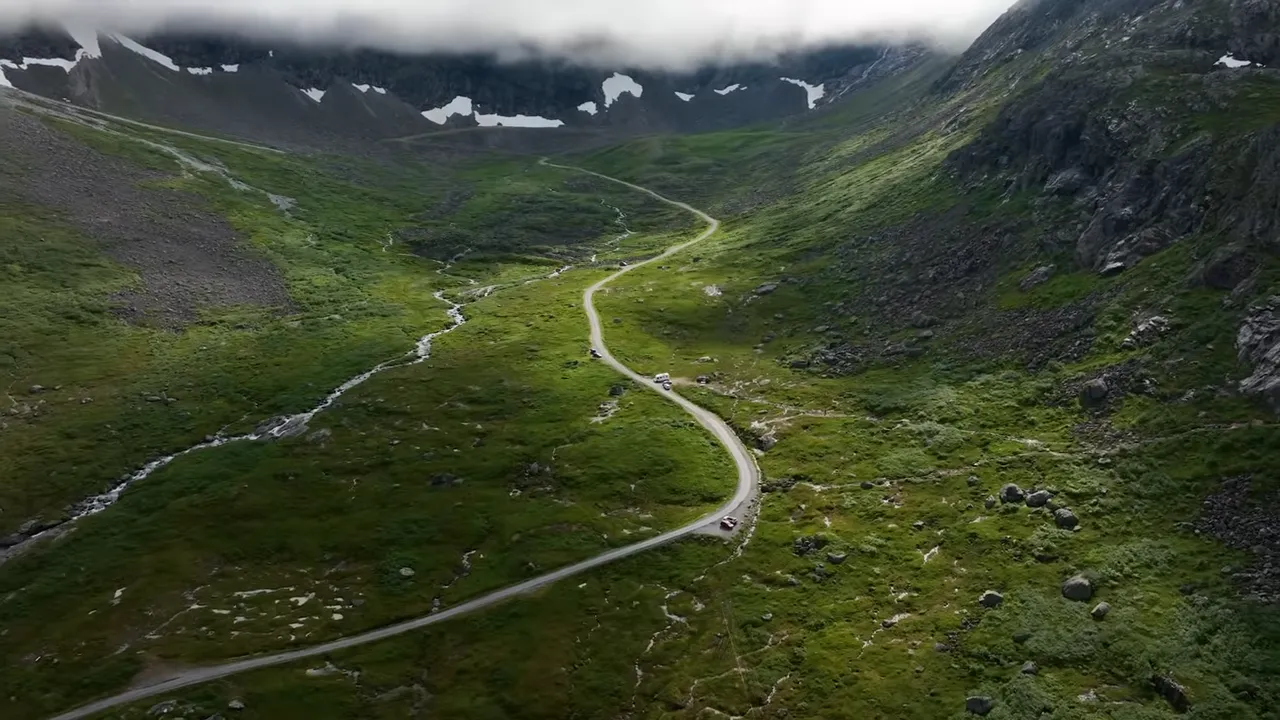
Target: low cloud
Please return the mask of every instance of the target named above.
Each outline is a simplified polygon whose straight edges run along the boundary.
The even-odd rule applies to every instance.
[[[686,67],[708,60],[754,58],[839,42],[919,40],[956,50],[963,47],[1012,4],[1014,0],[0,0],[0,29],[21,27],[34,22],[71,24],[139,34],[163,30],[232,32],[261,39],[292,39],[300,42],[418,52],[493,51],[508,55],[541,54],[600,64],[623,63],[652,67]]]

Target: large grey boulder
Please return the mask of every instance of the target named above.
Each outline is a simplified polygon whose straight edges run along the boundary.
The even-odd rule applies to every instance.
[[[1079,525],[1079,521],[1076,515],[1068,508],[1059,508],[1054,513],[1054,518],[1056,525],[1060,528],[1068,530],[1073,530]]]
[[[1239,330],[1236,343],[1239,359],[1253,366],[1253,375],[1240,382],[1240,391],[1245,394],[1264,397],[1275,409],[1280,410],[1280,296],[1272,296],[1267,300],[1252,307]]]
[[[982,716],[988,715],[994,708],[994,700],[986,696],[971,696],[966,699],[966,711],[971,714]]]
[[[1110,392],[1110,388],[1104,379],[1098,378],[1089,381],[1085,383],[1080,392],[1080,401],[1082,406],[1087,407],[1096,407],[1102,405],[1106,400]]]
[[[1093,593],[1093,589],[1091,581],[1082,575],[1077,575],[1070,578],[1063,583],[1061,590],[1064,597],[1070,600],[1081,602],[1086,602],[1092,598]]]
[[[1034,508],[1044,507],[1052,498],[1052,493],[1046,490],[1038,490],[1028,495],[1026,499],[1026,506]]]
[[[981,595],[978,601],[981,606],[988,608],[995,608],[1002,604],[1004,599],[1001,593],[993,590],[988,590]]]
[[[1002,502],[1006,504],[1011,504],[1023,502],[1024,497],[1023,490],[1016,484],[1010,483],[1003,486],[999,493],[999,497]]]

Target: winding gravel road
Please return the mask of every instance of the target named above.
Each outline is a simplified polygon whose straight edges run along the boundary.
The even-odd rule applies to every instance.
[[[738,472],[737,486],[734,496],[714,512],[685,526],[634,544],[612,550],[555,571],[479,597],[439,612],[305,649],[246,659],[215,666],[189,670],[162,682],[133,689],[89,704],[57,716],[51,720],[74,720],[87,717],[107,709],[244,672],[327,655],[346,649],[393,637],[485,608],[597,567],[653,549],[719,523],[720,518],[748,504],[755,496],[759,481],[759,470],[750,451],[722,419],[673,392],[663,390],[644,376],[625,366],[611,354],[604,340],[601,321],[593,301],[595,294],[617,278],[647,264],[664,259],[708,238],[719,229],[719,221],[702,211],[680,202],[674,201],[646,188],[585,169],[552,163],[543,157],[541,164],[566,170],[588,174],[623,185],[694,214],[709,226],[694,239],[677,245],[648,260],[630,265],[594,284],[584,292],[583,302],[590,326],[591,343],[602,355],[602,361],[620,373],[677,404],[717,438],[732,456]]]

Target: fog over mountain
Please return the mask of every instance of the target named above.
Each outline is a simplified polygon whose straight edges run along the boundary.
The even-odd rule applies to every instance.
[[[652,0],[642,3],[615,0],[261,0],[7,0],[0,7],[0,31],[40,23],[71,24],[141,34],[173,30],[231,32],[257,38],[278,38],[320,44],[402,51],[492,51],[511,58],[545,55],[604,65],[622,63],[653,68],[686,68],[705,61],[765,58],[783,52],[851,41],[922,41],[950,49],[962,48],[1011,4],[1013,0]]]

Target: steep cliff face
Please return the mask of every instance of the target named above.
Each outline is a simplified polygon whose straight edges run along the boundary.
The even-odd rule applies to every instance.
[[[1119,273],[1144,258],[1190,236],[1210,234],[1247,245],[1274,242],[1277,180],[1276,128],[1249,106],[1251,94],[1280,82],[1280,74],[1257,66],[1268,61],[1276,19],[1249,2],[1197,4],[1143,0],[1086,3],[1061,1],[1025,4],[1005,19],[1041,30],[1009,33],[1009,37],[1033,37],[1042,54],[1016,68],[989,59],[1011,52],[1009,42],[983,37],[959,65],[973,73],[1006,72],[1019,81],[1041,74],[1045,78],[1009,101],[976,141],[950,158],[950,168],[971,183],[1001,181],[1009,194],[1032,193],[1073,199],[1077,223],[1060,233],[1059,243],[1073,245],[1078,264],[1103,273]],[[1057,27],[1058,34],[1046,37],[1042,29]],[[1036,10],[1046,13],[1044,22],[1036,22]],[[1056,22],[1067,14],[1072,22]]]

